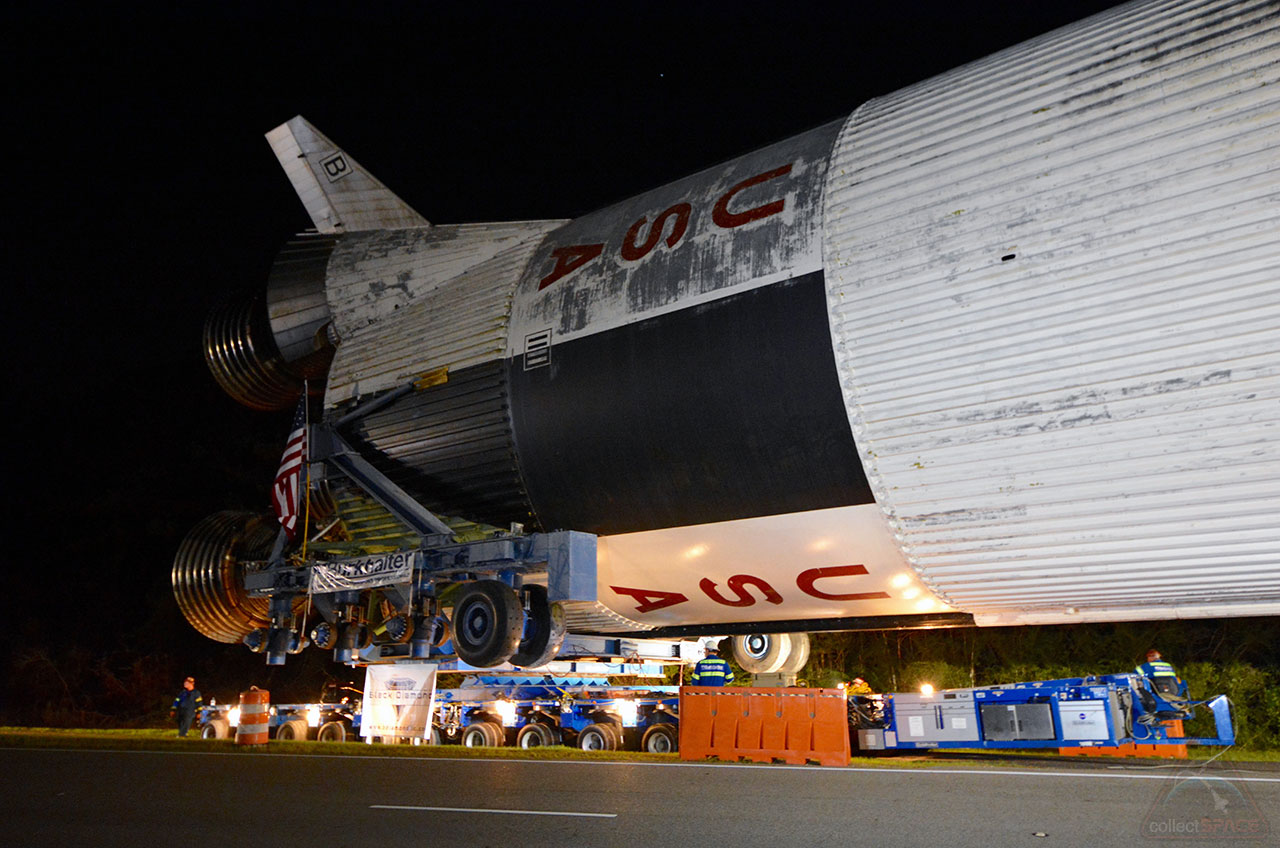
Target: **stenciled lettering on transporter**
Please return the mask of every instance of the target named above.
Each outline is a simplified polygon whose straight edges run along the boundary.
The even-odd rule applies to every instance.
[[[418,553],[401,551],[375,556],[319,563],[311,571],[311,592],[327,592],[369,588],[406,582],[411,579]]]

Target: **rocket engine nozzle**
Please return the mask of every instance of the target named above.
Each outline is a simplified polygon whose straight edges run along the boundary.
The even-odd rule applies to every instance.
[[[249,512],[225,511],[213,514],[196,525],[183,541],[175,557],[172,572],[173,591],[181,611],[194,628],[212,640],[227,643],[239,643],[253,632],[270,624],[268,599],[250,597],[244,588],[242,561],[267,557],[270,552],[276,533],[276,525],[272,517]]]
[[[287,409],[295,404],[307,380],[313,393],[321,392],[338,342],[324,294],[328,257],[335,241],[330,237],[306,236],[289,243],[281,252],[272,269],[265,292],[225,303],[211,312],[204,326],[204,348],[207,365],[224,391],[242,405],[265,411]]]

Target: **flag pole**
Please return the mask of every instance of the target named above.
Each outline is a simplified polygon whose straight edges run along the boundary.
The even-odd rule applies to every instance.
[[[307,555],[307,545],[309,533],[310,478],[310,450],[309,413],[309,401],[308,382],[304,379],[302,399],[304,406],[304,450],[302,459],[305,467],[305,475],[304,496],[305,500],[301,555],[304,563]]]
[[[304,452],[303,459],[306,471],[305,478],[304,494],[305,500],[301,555],[304,565],[306,560],[309,531],[310,479],[310,464],[311,443],[309,427],[309,391],[308,382],[304,379],[303,393],[304,413]],[[309,617],[312,599],[312,586],[308,578],[306,603],[298,630],[304,631]]]

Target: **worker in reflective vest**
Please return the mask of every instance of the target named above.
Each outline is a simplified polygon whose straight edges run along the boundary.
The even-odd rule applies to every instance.
[[[1146,662],[1136,667],[1135,671],[1149,679],[1154,690],[1162,694],[1171,695],[1180,695],[1181,682],[1174,668],[1170,663],[1163,661],[1159,651],[1152,649],[1147,652]]]
[[[179,737],[185,737],[190,729],[195,718],[197,710],[202,706],[202,699],[201,694],[195,687],[195,681],[191,676],[184,679],[183,688],[173,702],[171,710],[171,716],[176,716],[178,723],[178,733]]]
[[[857,677],[852,681],[844,686],[846,693],[853,695],[867,696],[872,695],[874,691],[866,681],[862,677]]]
[[[733,682],[732,671],[727,661],[719,657],[717,647],[708,647],[707,656],[696,664],[690,679],[693,686],[725,686]]]

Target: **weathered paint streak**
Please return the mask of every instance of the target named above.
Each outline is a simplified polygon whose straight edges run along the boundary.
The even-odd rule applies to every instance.
[[[555,222],[500,225],[496,235],[477,230],[469,237],[455,237],[444,242],[440,251],[431,234],[447,228],[383,233],[342,239],[330,264],[331,291],[362,291],[363,295],[344,301],[347,332],[332,365],[326,397],[328,407],[396,386],[426,371],[442,367],[457,369],[500,361],[507,346],[507,317],[512,289],[542,233],[555,226]],[[398,280],[405,271],[412,275],[408,290],[385,285],[386,279]],[[373,298],[372,283],[382,281],[381,297]],[[376,262],[364,248],[385,257]]]
[[[822,187],[831,146],[840,124],[833,123],[578,219],[551,234],[534,255],[520,284],[513,307],[513,342],[532,332],[552,328],[558,341],[599,332],[739,290],[799,276],[820,269],[819,240]]]
[[[388,316],[475,266],[521,242],[539,237],[563,222],[554,221],[438,226],[429,228],[374,231],[347,235],[339,239],[329,263],[328,299],[338,332],[345,337]]]

